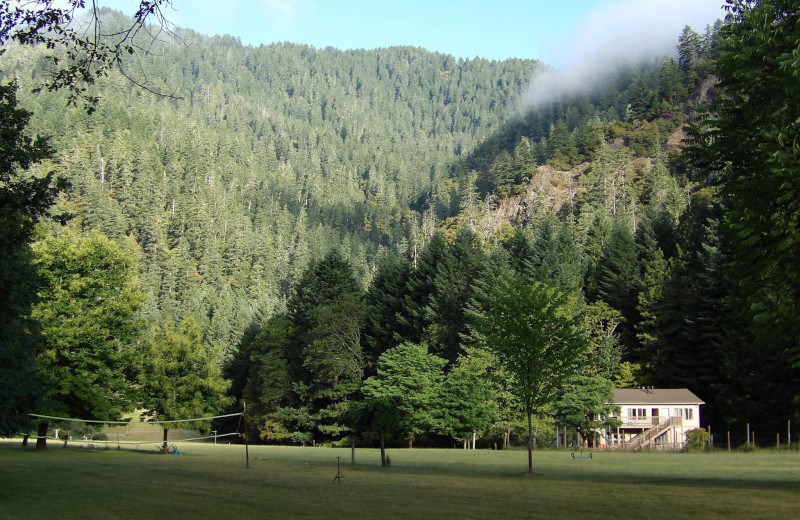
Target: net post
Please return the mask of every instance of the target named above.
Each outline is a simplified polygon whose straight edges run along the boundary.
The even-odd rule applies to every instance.
[[[242,414],[244,426],[245,445],[246,451],[246,468],[249,468],[249,444],[247,428],[247,418],[246,405],[246,401],[243,400],[243,412]]]

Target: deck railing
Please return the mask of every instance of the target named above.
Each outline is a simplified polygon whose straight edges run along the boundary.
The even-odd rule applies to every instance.
[[[672,426],[682,426],[683,421],[681,417],[652,417],[651,426],[640,434],[623,443],[624,449],[633,450],[648,447],[654,443],[655,439],[666,433]]]

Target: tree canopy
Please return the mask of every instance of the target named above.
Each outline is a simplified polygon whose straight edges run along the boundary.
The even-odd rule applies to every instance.
[[[472,315],[471,331],[475,341],[496,355],[512,378],[511,391],[523,405],[528,418],[528,472],[533,470],[532,455],[533,445],[532,416],[555,404],[560,391],[579,367],[583,355],[588,347],[588,340],[577,311],[576,302],[566,295],[539,282],[532,282],[527,277],[506,270],[495,278],[489,286],[482,288],[477,297],[477,303]]]

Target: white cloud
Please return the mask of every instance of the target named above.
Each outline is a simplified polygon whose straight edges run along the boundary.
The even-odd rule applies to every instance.
[[[674,53],[680,33],[684,26],[689,25],[701,33],[706,25],[725,15],[717,0],[619,0],[591,10],[574,34],[566,35],[565,43],[559,46],[551,58],[564,65],[558,68],[542,70],[534,74],[525,97],[526,106],[536,106],[553,102],[563,97],[585,92],[605,81],[621,66],[638,63],[662,55]]]

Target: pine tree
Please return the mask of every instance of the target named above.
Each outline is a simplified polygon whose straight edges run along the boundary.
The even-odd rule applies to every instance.
[[[430,347],[434,353],[446,359],[452,365],[462,352],[462,335],[467,332],[467,319],[465,313],[466,306],[472,298],[475,284],[481,280],[486,268],[486,260],[481,239],[474,231],[465,226],[459,229],[452,245],[447,248],[438,266],[434,279],[434,289],[427,309],[428,317],[432,325],[427,332]]]
[[[692,152],[694,165],[706,173],[715,176],[726,212],[722,233],[724,248],[731,252],[728,274],[739,282],[733,297],[757,346],[760,366],[759,389],[768,390],[769,407],[774,423],[781,417],[800,419],[797,403],[800,396],[800,340],[800,235],[796,226],[800,198],[797,166],[800,159],[797,143],[800,137],[797,121],[800,115],[796,52],[800,42],[797,30],[800,14],[791,2],[769,0],[765,1],[729,1],[727,23],[719,29],[719,56],[715,71],[721,96],[709,106],[707,115],[693,131],[695,142]]]
[[[168,323],[163,327],[156,327],[142,354],[141,386],[143,394],[143,405],[149,415],[156,420],[167,421],[202,418],[219,412],[233,400],[225,395],[230,383],[222,377],[220,365],[221,349],[207,347],[202,340],[199,324],[190,318],[176,325]],[[167,454],[168,432],[171,427],[180,427],[181,423],[163,423],[163,451]],[[191,421],[191,428],[209,431],[211,425],[210,421]]]
[[[404,300],[404,310],[399,320],[401,324],[409,330],[407,340],[418,344],[422,339],[424,330],[430,325],[430,316],[427,311],[431,297],[435,290],[435,279],[439,265],[445,255],[446,243],[442,233],[436,232],[430,239],[420,254],[416,266],[408,280],[406,294]]]
[[[30,248],[34,225],[43,218],[55,199],[57,186],[51,173],[42,177],[26,175],[24,171],[54,154],[46,138],[31,139],[24,134],[32,114],[17,107],[17,86],[13,83],[0,85],[0,306],[3,310],[0,314],[0,435],[16,433],[29,424],[27,414],[33,410],[40,391],[35,382],[33,359],[40,347],[38,331],[29,316],[36,292],[36,274],[32,266],[33,255]]]
[[[620,328],[620,337],[622,342],[632,355],[635,355],[636,342],[633,329],[640,319],[636,307],[636,296],[639,290],[640,284],[639,264],[637,256],[636,245],[628,226],[621,221],[616,221],[613,226],[610,235],[603,248],[603,253],[593,274],[597,290],[596,295],[589,295],[603,301],[613,308],[621,312],[626,321]]]
[[[394,347],[405,339],[409,337],[409,333],[401,321],[405,300],[407,285],[411,275],[411,266],[408,260],[388,251],[379,260],[377,264],[377,271],[364,298],[364,348],[367,371],[372,371],[381,353]]]

